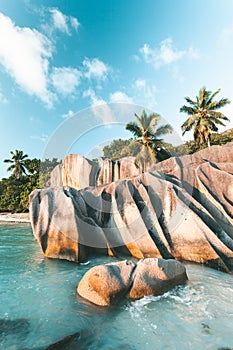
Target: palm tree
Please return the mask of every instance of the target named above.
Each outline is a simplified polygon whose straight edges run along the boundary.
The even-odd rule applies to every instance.
[[[187,97],[185,99],[189,104],[189,106],[184,105],[180,108],[180,112],[184,112],[189,115],[188,119],[185,121],[181,127],[184,135],[184,133],[194,128],[194,140],[199,144],[207,143],[210,148],[210,139],[212,131],[217,132],[218,130],[217,124],[218,125],[226,126],[221,120],[230,120],[222,113],[218,110],[231,102],[227,98],[223,98],[218,101],[214,100],[214,97],[220,92],[220,88],[212,93],[211,91],[207,91],[205,87],[203,88],[199,90],[199,94],[196,98],[196,100],[192,100],[191,98]]]
[[[172,128],[169,124],[165,125],[159,127],[155,130],[157,124],[161,117],[157,114],[153,113],[148,116],[144,110],[143,110],[140,118],[135,112],[135,116],[138,122],[131,122],[126,125],[126,129],[132,132],[135,138],[135,142],[140,144],[141,146],[140,150],[137,156],[136,155],[135,163],[138,167],[142,166],[143,173],[147,171],[147,166],[155,163],[156,158],[156,154],[159,149],[163,144],[163,140],[159,138],[161,135],[172,132]]]
[[[11,164],[7,169],[7,171],[13,171],[13,174],[18,178],[23,174],[27,175],[26,172],[27,167],[24,161],[25,161],[28,156],[26,153],[24,156],[23,151],[17,150],[14,151],[16,152],[11,151],[12,159],[5,159],[4,162],[7,163],[11,163]]]

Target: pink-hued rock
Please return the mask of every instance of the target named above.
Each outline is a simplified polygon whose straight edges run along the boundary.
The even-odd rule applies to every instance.
[[[51,173],[50,180],[46,183],[46,187],[54,187],[67,186],[72,187],[78,190],[91,186],[98,186],[105,185],[120,179],[128,179],[137,176],[141,174],[141,170],[135,166],[134,157],[126,157],[115,161],[104,158],[99,158],[97,163],[86,158],[78,154],[70,154],[63,159],[62,163],[56,166]]]
[[[108,306],[123,299],[126,295],[133,299],[139,299],[145,296],[154,295],[160,295],[178,285],[183,284],[188,280],[186,270],[183,264],[174,260],[169,260],[148,258],[140,260],[137,264],[130,261],[124,261],[96,266],[90,269],[83,277],[79,283],[77,289],[78,294],[87,300],[97,305],[104,306]]]
[[[132,274],[135,267],[135,263],[128,261],[119,262],[96,266],[92,268],[87,272],[79,283],[77,290],[78,294],[84,298],[95,304],[102,306],[107,306],[122,299],[128,292],[131,284],[132,284]]]
[[[130,290],[130,298],[135,299],[139,299],[145,296],[155,295],[160,295],[166,292],[172,288],[178,285],[183,284],[187,281],[187,277],[186,270],[184,265],[178,261],[173,260],[169,259],[168,260],[151,258],[147,258],[139,261],[134,272],[133,282],[132,286]]]
[[[185,260],[208,264],[226,271],[233,271],[233,143],[222,146],[213,146],[209,149],[202,150],[193,155],[171,158],[155,165],[150,172],[136,176],[132,168],[128,174],[126,170],[120,173],[127,177],[132,173],[133,178],[128,178],[109,183],[77,190],[72,187],[57,187],[33,191],[31,195],[30,214],[34,234],[40,244],[45,255],[49,257],[62,257],[69,260],[80,261],[95,249],[106,254],[132,256],[140,259],[145,258],[159,258]],[[106,177],[99,177],[102,182],[110,180],[113,173],[107,173]],[[77,185],[77,176],[69,180],[73,187]],[[67,167],[69,174],[75,174],[75,167]],[[90,179],[90,168],[87,172]],[[125,161],[122,161],[121,170]],[[86,176],[83,171],[82,177]]]

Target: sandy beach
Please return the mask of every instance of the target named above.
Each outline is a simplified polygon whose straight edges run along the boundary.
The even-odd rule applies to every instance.
[[[13,223],[30,223],[29,214],[30,213],[13,213],[15,214],[9,213],[0,213],[0,223],[6,222]]]

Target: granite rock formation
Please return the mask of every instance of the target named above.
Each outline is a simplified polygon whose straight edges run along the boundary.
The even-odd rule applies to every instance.
[[[69,186],[53,187],[33,191],[30,197],[30,214],[33,231],[46,257],[61,258],[79,262],[85,260],[89,254],[95,252],[118,256],[133,256],[140,259],[150,257],[193,261],[200,263],[205,263],[228,272],[233,270],[233,142],[222,146],[213,146],[209,149],[205,149],[193,155],[171,158],[157,164],[147,173],[102,185],[104,177],[99,177],[99,186],[89,187],[79,190]],[[66,185],[78,183],[73,166],[70,181]],[[87,173],[87,178],[91,178],[91,172]],[[110,181],[111,177],[106,176],[106,181]]]
[[[110,183],[122,179],[128,179],[137,176],[142,172],[134,164],[135,157],[127,157],[115,161],[105,158],[99,158],[98,163],[90,160],[78,154],[70,154],[63,159],[62,164],[57,165],[51,173],[50,179],[46,185],[48,187],[70,186],[78,190],[91,186],[98,186]]]
[[[104,306],[108,306],[120,300],[127,295],[132,299],[139,299],[145,296],[154,295],[160,295],[177,285],[184,284],[187,280],[186,270],[183,264],[177,261],[151,258],[147,258],[139,261],[137,264],[130,261],[124,261],[97,266],[93,267],[87,272],[79,283],[77,289],[78,294],[89,301],[97,305]]]

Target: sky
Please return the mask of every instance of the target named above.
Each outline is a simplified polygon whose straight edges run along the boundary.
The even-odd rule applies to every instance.
[[[134,113],[140,114],[143,109],[160,114],[162,118],[162,123],[170,123],[175,131],[171,138],[175,145],[192,138],[192,132],[182,138],[180,126],[187,116],[179,112],[180,108],[185,103],[184,96],[195,98],[200,88],[204,86],[211,91],[221,88],[219,98],[226,97],[233,101],[233,68],[233,0],[69,0],[0,0],[0,178],[7,176],[6,165],[3,160],[10,157],[10,151],[20,149],[31,158],[62,157],[69,153],[79,153],[90,158],[100,155],[103,146],[115,138],[128,138],[132,136],[125,128],[125,123],[134,120]],[[231,121],[222,130],[233,127],[233,105],[229,104],[223,111]]]

